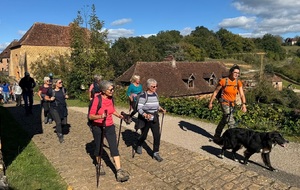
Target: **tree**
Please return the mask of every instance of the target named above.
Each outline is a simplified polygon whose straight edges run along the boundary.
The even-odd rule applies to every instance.
[[[55,78],[60,78],[66,82],[67,76],[70,74],[71,70],[70,66],[71,68],[70,56],[67,54],[62,55],[57,53],[58,54],[53,54],[44,56],[38,59],[34,62],[31,64],[30,69],[38,82],[42,82],[45,76],[49,76],[50,72],[52,73]],[[64,85],[68,86],[68,82]]]
[[[257,39],[254,41],[257,47],[260,49],[261,49],[268,53],[267,54],[266,56],[271,59],[276,60],[283,60],[286,56],[285,48],[281,47],[281,43],[279,41],[278,37],[274,36],[270,34],[265,34],[262,39]]]
[[[94,5],[92,5],[91,12],[89,16],[89,20],[83,20],[83,18],[80,11],[78,11],[77,17],[74,21],[71,26],[71,49],[72,71],[68,78],[70,86],[68,90],[76,96],[82,93],[80,90],[81,86],[88,87],[92,83],[92,79],[94,74],[100,74],[106,79],[111,79],[114,74],[113,66],[109,65],[107,52],[109,47],[107,39],[107,31],[102,29],[104,22],[99,20],[96,14],[96,10]],[[81,27],[85,24],[86,27]]]
[[[221,58],[223,57],[223,53],[222,46],[220,42],[220,40],[218,40],[216,36],[213,32],[202,26],[200,27],[196,27],[196,29],[195,30],[191,32],[191,34],[185,37],[184,41],[191,44],[200,49],[206,50],[205,51],[206,55],[206,57],[215,58]]]

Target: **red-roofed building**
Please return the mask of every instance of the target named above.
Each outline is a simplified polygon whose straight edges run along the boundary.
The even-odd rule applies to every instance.
[[[174,97],[201,96],[210,94],[214,91],[215,87],[218,82],[220,78],[228,76],[228,71],[223,63],[217,62],[177,62],[174,60],[169,61],[157,62],[138,62],[133,65],[126,71],[120,76],[116,80],[116,82],[127,87],[130,83],[130,78],[134,75],[139,75],[141,78],[141,83],[145,90],[147,79],[154,78],[158,83],[158,94],[167,97]]]

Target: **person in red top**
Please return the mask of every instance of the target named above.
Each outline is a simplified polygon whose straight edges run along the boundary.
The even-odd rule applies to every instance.
[[[89,99],[91,100],[100,93],[99,85],[100,81],[101,83],[102,77],[101,75],[94,75],[94,82],[90,85],[89,89],[88,93],[89,91]]]
[[[236,95],[239,93],[241,100],[242,104],[241,108],[243,112],[247,112],[246,103],[246,99],[245,97],[243,88],[242,83],[238,78],[240,73],[240,69],[238,65],[234,65],[229,71],[229,75],[226,80],[226,78],[222,78],[216,88],[209,102],[208,108],[211,110],[213,106],[213,102],[216,98],[216,97],[218,93],[222,88],[221,102],[220,100],[223,114],[223,116],[217,127],[215,131],[214,138],[213,137],[214,142],[218,141],[226,124],[228,124],[228,127],[231,128],[236,127],[236,123],[233,114],[233,110],[235,105]],[[227,83],[226,85],[226,81],[227,79]]]
[[[93,121],[92,128],[91,126],[94,139],[96,145],[94,153],[97,163],[96,167],[100,167],[100,175],[105,175],[105,170],[104,172],[103,166],[99,166],[98,163],[100,163],[100,159],[101,136],[102,132],[101,128],[103,128],[103,131],[109,145],[110,153],[114,160],[116,171],[117,169],[117,181],[122,182],[127,181],[129,178],[128,172],[127,172],[121,168],[121,164],[119,152],[117,144],[117,139],[115,127],[112,115],[114,115],[119,118],[123,120],[123,116],[117,112],[114,106],[112,95],[113,97],[114,88],[113,83],[105,80],[100,82],[99,86],[100,90],[100,94],[102,102],[101,107],[97,113],[97,110],[99,99],[95,97],[89,112],[89,119]]]

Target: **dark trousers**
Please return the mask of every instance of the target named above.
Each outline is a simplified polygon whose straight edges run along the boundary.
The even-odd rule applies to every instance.
[[[142,145],[146,139],[149,131],[149,129],[151,129],[153,136],[153,152],[159,152],[160,142],[160,130],[158,118],[156,122],[150,121],[148,121],[144,119],[143,120],[141,120],[145,122],[145,126],[142,128],[141,129],[141,135],[138,140],[137,145],[138,146],[142,146]]]
[[[135,108],[136,101],[134,100],[132,101],[130,101],[130,105],[133,110],[130,114],[130,117],[133,117],[137,112],[137,110]]]
[[[31,91],[26,91],[28,92],[23,92],[23,98],[25,106],[26,113],[32,113],[33,99],[33,92]]]
[[[67,125],[67,118],[66,116],[62,118],[61,117],[59,114],[59,112],[55,109],[51,107],[50,110],[51,115],[56,124],[56,130],[57,134],[62,134],[62,125]]]
[[[117,140],[115,128],[115,125],[111,125],[113,126],[104,127],[104,135],[107,140],[109,146],[110,152],[110,153],[112,157],[119,156],[119,153],[117,145]],[[94,153],[95,156],[99,156],[100,154],[100,148],[102,131],[101,128],[103,127],[96,126],[92,126],[92,132],[94,139],[96,145]]]
[[[41,101],[41,104],[44,111],[44,117],[47,117],[48,119],[52,119],[52,117],[50,111],[50,102],[45,101]]]

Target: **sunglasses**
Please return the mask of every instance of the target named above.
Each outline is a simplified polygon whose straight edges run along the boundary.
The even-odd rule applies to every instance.
[[[151,86],[151,88],[157,88],[159,86],[155,85],[157,86]]]
[[[64,82],[60,81],[62,82],[58,82],[58,84],[62,84]]]
[[[114,88],[110,88],[112,89],[106,89],[111,92],[114,91]]]

